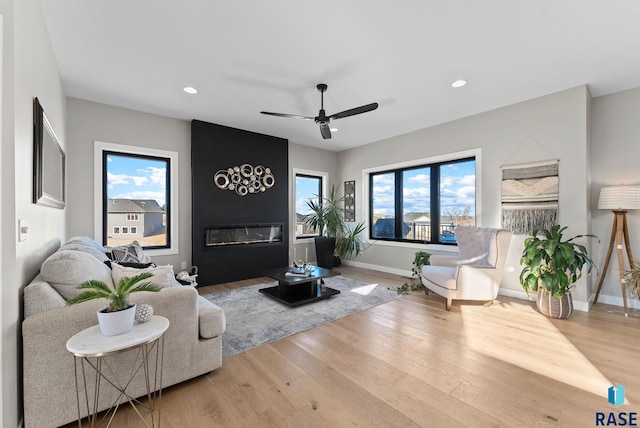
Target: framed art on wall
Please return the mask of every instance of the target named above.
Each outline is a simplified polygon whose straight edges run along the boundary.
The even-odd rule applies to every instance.
[[[346,222],[355,222],[355,180],[350,181],[344,181],[344,217]]]
[[[33,168],[33,203],[63,209],[65,205],[65,154],[60,145],[57,137],[39,101],[35,97],[34,102],[34,145]]]

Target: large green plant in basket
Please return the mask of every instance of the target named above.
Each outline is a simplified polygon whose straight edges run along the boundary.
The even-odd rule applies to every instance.
[[[541,305],[558,305],[565,309],[570,308],[568,315],[559,317],[564,318],[569,317],[572,307],[571,292],[576,281],[581,278],[585,266],[588,274],[595,266],[589,256],[585,246],[574,241],[580,238],[596,238],[595,234],[579,235],[563,240],[563,232],[568,228],[555,225],[548,229],[534,229],[531,236],[525,239],[523,252],[519,263],[524,266],[519,277],[520,283],[529,296],[530,291],[538,291],[538,307],[544,314],[547,308],[541,308]],[[552,314],[546,314],[553,317],[557,317]],[[552,297],[560,302],[555,302]]]

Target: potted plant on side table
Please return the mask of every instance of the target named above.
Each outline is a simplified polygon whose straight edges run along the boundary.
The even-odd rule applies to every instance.
[[[579,235],[563,241],[563,232],[568,228],[556,225],[549,229],[535,229],[530,237],[525,239],[523,252],[519,263],[524,266],[519,277],[520,283],[529,296],[529,291],[537,291],[537,307],[543,314],[553,318],[567,319],[573,311],[573,303],[571,293],[577,280],[581,278],[583,267],[587,266],[587,273],[590,273],[594,266],[593,261],[589,258],[586,247],[572,241],[584,237],[594,238],[596,235]]]
[[[315,200],[308,200],[307,205],[310,211],[305,217],[305,222],[314,230],[318,231],[319,236],[315,237],[316,256],[318,266],[330,269],[340,263],[339,259],[359,255],[364,246],[361,234],[366,228],[364,222],[357,223],[353,228],[349,228],[344,221],[344,210],[341,205],[345,197],[339,197],[335,186],[331,186],[328,196]]]
[[[71,305],[91,300],[103,298],[110,302],[107,306],[98,309],[97,314],[101,331],[104,336],[113,336],[125,333],[132,329],[136,309],[136,305],[129,304],[129,297],[131,293],[142,291],[158,292],[162,288],[147,280],[154,275],[149,272],[143,272],[132,277],[125,277],[121,278],[114,290],[109,287],[106,283],[96,280],[90,280],[82,283],[77,288],[84,291],[67,301],[67,305]]]

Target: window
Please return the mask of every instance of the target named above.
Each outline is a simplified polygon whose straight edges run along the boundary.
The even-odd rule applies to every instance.
[[[476,165],[475,156],[466,158],[399,168],[383,171],[369,173],[369,191],[370,205],[369,210],[370,238],[388,240],[427,243],[456,243],[453,228],[459,225],[475,225],[476,193]]]
[[[296,239],[310,238],[318,235],[318,230],[313,230],[305,223],[305,217],[310,211],[308,204],[309,201],[314,201],[319,204],[324,194],[324,189],[326,185],[326,173],[313,172],[307,171],[305,172],[299,171],[295,173],[295,235]]]
[[[102,171],[95,184],[96,202],[96,235],[105,245],[114,246],[125,245],[136,240],[146,249],[157,255],[177,254],[177,209],[178,203],[176,190],[178,157],[178,153],[167,151],[99,142],[95,142],[95,159],[96,171]],[[137,222],[135,228],[126,222]]]

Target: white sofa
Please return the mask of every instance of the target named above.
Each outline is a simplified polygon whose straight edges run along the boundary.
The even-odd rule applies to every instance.
[[[96,242],[83,236],[71,239],[43,263],[40,274],[24,289],[24,320],[22,324],[23,348],[23,378],[24,420],[26,428],[55,427],[75,421],[77,417],[76,388],[74,370],[74,358],[66,349],[66,341],[76,333],[97,323],[96,310],[106,304],[106,300],[95,300],[67,307],[66,300],[80,282],[90,279],[110,280],[110,269],[104,262],[107,258],[104,249]],[[221,336],[226,327],[224,311],[197,294],[197,289],[176,283],[156,293],[146,292],[133,293],[130,300],[134,303],[149,303],[156,314],[169,318],[170,326],[165,334],[164,347],[163,387],[167,387],[222,367]],[[112,367],[122,368],[121,377],[126,377],[136,352],[127,352],[109,357]],[[101,410],[108,408],[117,396],[115,390],[102,385],[99,406]],[[143,374],[138,372],[130,388],[133,396],[143,396],[146,391]],[[89,381],[88,391],[91,398],[94,386]],[[87,408],[81,408],[84,417]]]

